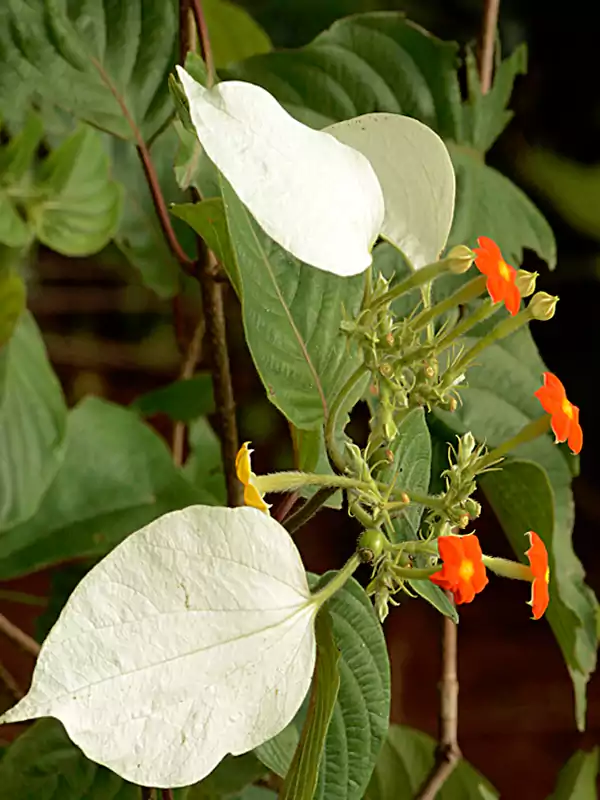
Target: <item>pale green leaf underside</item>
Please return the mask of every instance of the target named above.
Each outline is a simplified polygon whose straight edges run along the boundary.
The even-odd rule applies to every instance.
[[[364,271],[371,263],[370,251],[381,229],[384,212],[381,188],[369,161],[359,152],[336,141],[333,137],[305,126],[288,114],[266,90],[252,84],[236,81],[221,82],[209,90],[198,83],[182,68],[177,69],[189,103],[191,118],[203,148],[263,230],[289,253],[315,267],[339,275],[350,276]]]
[[[568,761],[560,771],[557,783],[554,791],[548,800],[598,800],[598,787],[597,780],[599,769],[599,759],[600,751],[597,746],[592,752],[577,751]]]
[[[232,62],[241,60],[257,54],[269,52],[273,47],[267,34],[249,14],[246,10],[228,0],[203,0],[203,9],[210,38],[212,52],[215,65],[218,69]]]
[[[300,556],[288,533],[273,519],[251,507],[233,509],[194,506],[164,516],[129,537],[89,573],[77,587],[42,647],[28,695],[1,719],[6,722],[53,715],[62,721],[70,737],[89,758],[108,767],[126,779],[144,785],[171,787],[193,784],[207,775],[227,753],[242,754],[277,734],[294,716],[308,690],[315,662],[314,613]]]
[[[326,130],[339,140],[363,153],[370,161],[381,184],[385,203],[385,214],[381,235],[400,249],[416,269],[438,260],[447,240],[454,212],[455,181],[454,170],[447,148],[437,134],[425,125],[409,117],[385,113],[365,115],[330,126]]]

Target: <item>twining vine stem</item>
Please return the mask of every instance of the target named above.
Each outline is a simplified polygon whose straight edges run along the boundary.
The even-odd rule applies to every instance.
[[[500,0],[485,0],[482,28],[479,65],[481,90],[482,94],[486,94],[491,87],[493,74],[494,58],[497,24],[499,12]]]
[[[17,644],[26,652],[35,658],[39,655],[40,649],[40,645],[31,637],[7,619],[4,615],[0,614],[0,632]]]

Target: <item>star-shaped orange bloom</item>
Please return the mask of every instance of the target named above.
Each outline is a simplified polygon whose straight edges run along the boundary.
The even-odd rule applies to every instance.
[[[477,593],[481,592],[488,582],[485,567],[482,560],[482,552],[478,538],[473,534],[461,536],[451,535],[443,536],[438,539],[438,548],[440,557],[443,563],[442,570],[430,576],[430,580],[435,584],[446,590],[450,590],[454,595],[457,604],[471,602]]]
[[[516,270],[504,261],[501,251],[493,240],[482,235],[478,240],[479,248],[474,248],[476,268],[487,277],[487,290],[494,304],[504,300],[505,306],[511,315],[516,315],[519,311],[521,296],[515,281],[516,275]]]
[[[570,448],[574,454],[578,454],[582,449],[583,439],[582,429],[579,420],[579,408],[570,403],[567,398],[565,389],[561,381],[553,373],[543,372],[544,384],[535,394],[546,412],[551,415],[551,426],[557,442],[567,441]]]
[[[539,536],[535,532],[531,531],[525,534],[530,537],[531,547],[526,551],[526,555],[529,559],[532,576],[532,597],[530,603],[533,613],[533,617],[536,621],[541,618],[546,610],[549,602],[549,577],[548,554],[545,545]]]
[[[249,448],[249,442],[245,442],[237,453],[235,464],[236,472],[238,478],[244,486],[244,501],[246,505],[253,507],[268,514],[270,506],[264,501],[263,496],[253,481],[254,475],[251,469],[251,460],[250,456],[253,451]]]

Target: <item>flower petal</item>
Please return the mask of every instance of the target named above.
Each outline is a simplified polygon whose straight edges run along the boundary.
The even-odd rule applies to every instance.
[[[249,483],[251,475],[251,458],[250,458],[252,451],[249,447],[250,442],[245,442],[239,450],[236,456],[235,464],[236,474],[241,483],[245,486]]]
[[[539,620],[545,612],[549,603],[549,587],[547,582],[543,579],[535,579],[532,583],[532,594],[530,603],[532,607],[532,612],[534,620]]]
[[[514,273],[511,280],[507,281],[507,285],[505,291],[505,306],[511,315],[515,316],[519,311],[521,300],[521,296],[519,290],[514,281]]]
[[[574,454],[579,454],[581,451],[583,443],[583,433],[582,428],[579,422],[579,408],[575,406],[572,406],[574,414],[571,424],[570,432],[568,436],[568,445]]]
[[[547,579],[548,563],[548,555],[547,550],[543,541],[539,535],[532,531],[525,533],[530,538],[531,546],[525,553],[530,563],[531,572],[535,578]]]
[[[384,216],[384,203],[380,184],[370,163],[361,153],[339,142],[329,134],[311,129],[291,117],[267,91],[253,84],[237,81],[225,81],[207,90],[181,68],[177,67],[189,104],[191,118],[202,146],[264,231],[295,257],[317,268],[345,277],[364,271],[372,261],[370,251],[381,229]]]

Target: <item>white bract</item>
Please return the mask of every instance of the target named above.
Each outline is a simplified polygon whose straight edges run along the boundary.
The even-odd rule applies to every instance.
[[[364,271],[371,263],[371,249],[381,229],[384,215],[384,204],[380,184],[370,163],[360,152],[341,143],[327,133],[314,130],[293,119],[265,89],[249,83],[236,81],[222,82],[207,90],[179,66],[178,73],[188,100],[191,118],[202,146],[264,231],[288,252],[310,265],[341,276],[350,276]]]
[[[455,174],[448,150],[438,135],[425,125],[409,117],[387,113],[373,113],[329,126],[326,130],[342,142],[361,152],[369,159],[380,181],[385,201],[385,217],[380,234],[401,250],[417,269],[438,259],[447,241],[453,217],[455,193]]]
[[[197,506],[165,515],[129,537],[101,562],[79,583],[41,649],[29,694],[2,718],[3,723],[44,716],[60,718],[72,740],[93,760],[107,766],[127,780],[154,787],[173,787],[196,783],[209,773],[227,753],[241,754],[272,738],[292,720],[309,688],[315,661],[314,617],[317,609],[311,598],[303,565],[292,539],[279,523],[254,508],[233,509]]]

